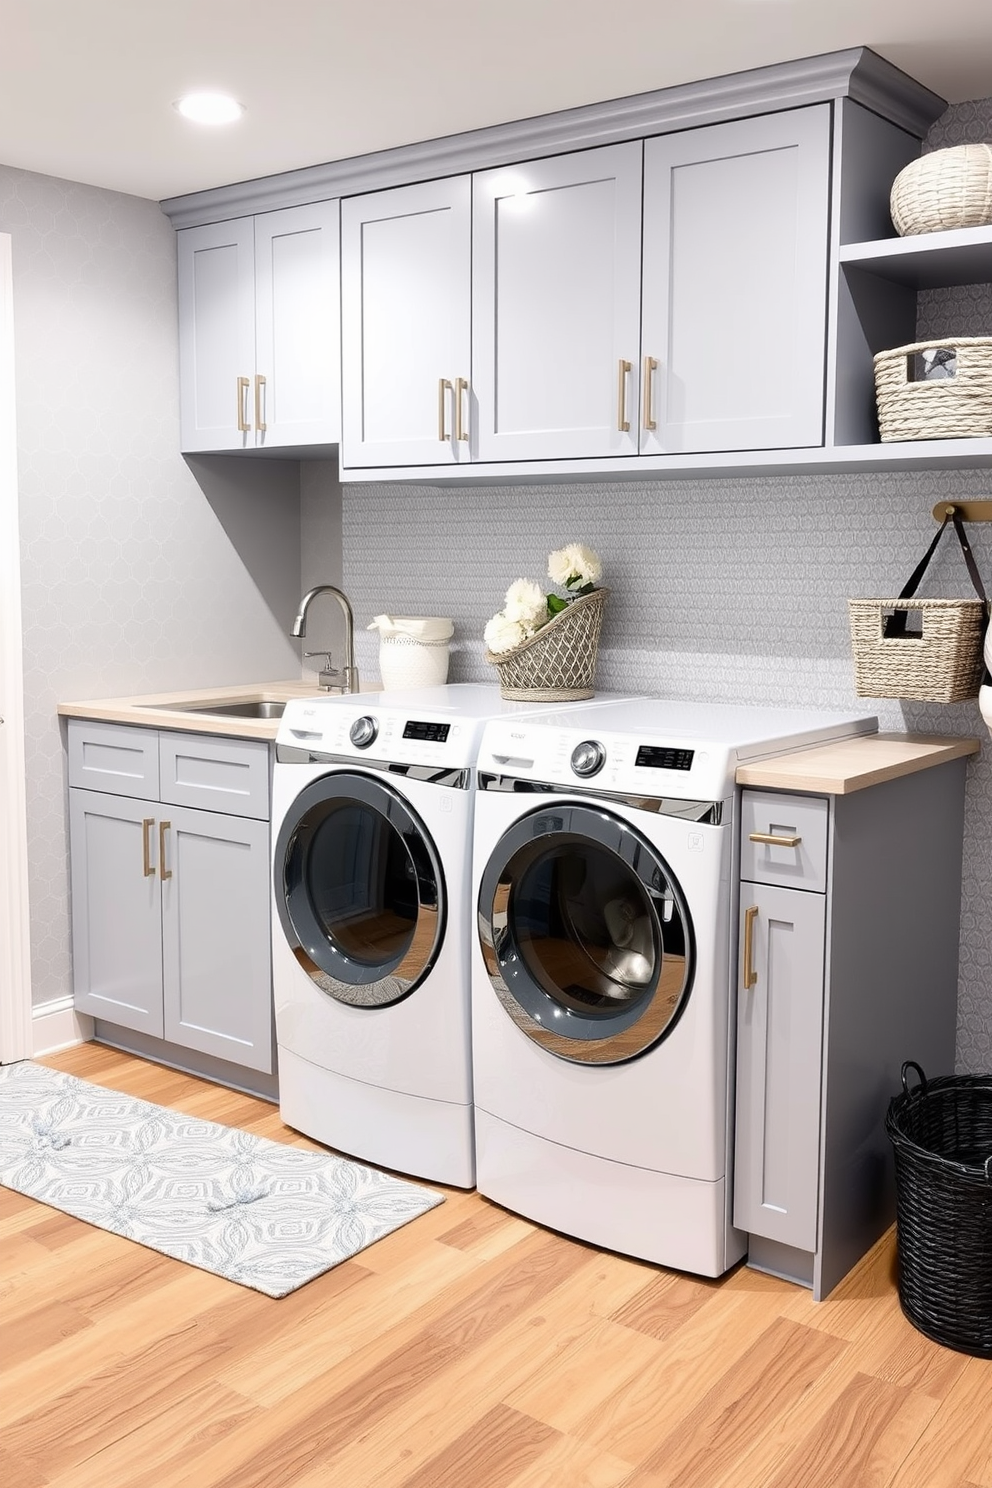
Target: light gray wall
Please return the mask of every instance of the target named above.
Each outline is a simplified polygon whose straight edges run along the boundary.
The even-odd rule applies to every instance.
[[[989,496],[989,472],[823,476],[507,488],[422,488],[387,485],[343,488],[344,583],[355,604],[360,667],[367,678],[377,673],[377,642],[362,628],[378,612],[450,615],[456,623],[451,680],[497,680],[483,659],[482,630],[513,578],[543,579],[548,552],[572,539],[591,543],[601,554],[611,591],[597,680],[601,687],[675,697],[861,709],[878,714],[881,727],[978,736],[984,740],[982,757],[969,768],[964,868],[957,1053],[960,1070],[992,1070],[992,746],[975,702],[946,706],[855,698],[847,615],[847,597],[897,595],[935,532],[930,508],[940,499]],[[992,334],[989,289],[931,292],[920,300],[920,334]],[[930,147],[992,137],[992,98],[950,109],[930,135]],[[945,539],[924,594],[947,597],[971,594],[962,558]],[[992,528],[972,534],[981,571],[992,587]],[[926,1063],[926,1050],[905,1053]],[[920,904],[921,934],[927,906]]]
[[[0,166],[0,229],[12,236],[23,603],[33,997],[37,1005],[71,993],[62,738],[55,712],[58,701],[299,675],[298,653],[286,635],[300,588],[299,476],[297,463],[199,459],[187,465],[179,453],[175,236],[156,203]]]

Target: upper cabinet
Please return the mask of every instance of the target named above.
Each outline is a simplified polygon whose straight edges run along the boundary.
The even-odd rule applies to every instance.
[[[636,454],[636,370],[639,343],[642,144],[637,141],[475,174],[473,179],[472,332],[472,447],[474,459],[489,462]]]
[[[343,468],[593,459],[822,444],[830,147],[829,104],[514,165],[445,181],[356,198],[343,204]]]
[[[340,440],[341,476],[353,481],[545,480],[637,474],[652,476],[992,465],[992,436],[881,444],[875,409],[873,354],[915,341],[918,289],[992,280],[991,233],[981,228],[899,240],[889,216],[890,187],[946,106],[943,100],[865,47],[851,49],[355,157],[162,203],[179,230],[183,449],[317,451]]]
[[[830,166],[830,107],[821,105],[654,138],[645,144],[641,451],[648,454],[820,446],[824,436],[824,377]]]
[[[181,439],[183,451],[227,451],[337,443],[340,428],[338,201],[327,201],[186,229],[178,232]]]
[[[342,202],[342,361],[347,370],[343,383],[342,442],[344,458],[359,466],[442,465],[468,458],[466,396],[471,364],[471,186],[469,177],[456,177],[355,198]]]

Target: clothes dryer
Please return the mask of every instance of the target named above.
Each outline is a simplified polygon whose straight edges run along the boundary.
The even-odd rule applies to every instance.
[[[716,1277],[744,1254],[747,1239],[731,1226],[732,1022],[738,817],[737,764],[749,760],[878,728],[873,717],[639,699],[581,714],[563,712],[529,720],[487,724],[479,756],[472,880],[478,921],[473,952],[473,1041],[478,1189],[500,1204],[575,1237],[672,1267]]]
[[[476,754],[486,720],[524,716],[533,705],[503,702],[496,687],[456,684],[422,689],[294,700],[287,705],[278,730],[273,789],[273,976],[281,1116],[288,1124],[321,1142],[370,1162],[428,1179],[468,1187],[475,1182],[470,1042],[471,842]],[[604,705],[602,697],[580,705],[582,709]]]

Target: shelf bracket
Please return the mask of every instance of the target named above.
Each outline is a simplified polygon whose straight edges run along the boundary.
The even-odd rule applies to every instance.
[[[942,522],[956,510],[964,522],[992,522],[992,500],[970,500],[949,502],[945,500],[936,504],[932,509],[932,514],[935,520]]]

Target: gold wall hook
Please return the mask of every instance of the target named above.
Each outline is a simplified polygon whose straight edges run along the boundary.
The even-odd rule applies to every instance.
[[[932,509],[932,515],[937,522],[942,522],[956,511],[964,522],[992,522],[992,499],[987,500],[970,500],[949,502],[945,500],[938,502]]]

